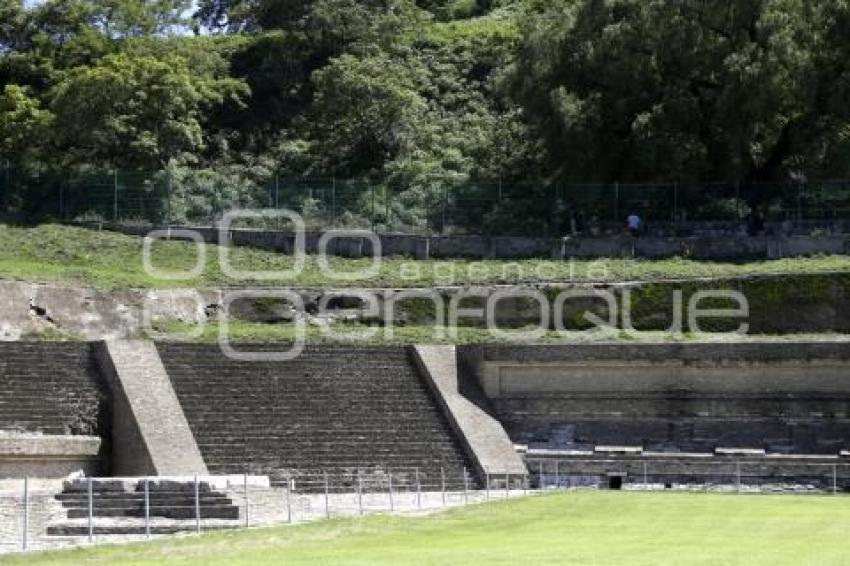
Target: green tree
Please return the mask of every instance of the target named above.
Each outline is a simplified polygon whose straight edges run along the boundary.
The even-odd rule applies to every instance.
[[[425,103],[416,90],[416,82],[410,68],[400,65],[387,55],[359,58],[346,54],[334,60],[327,66],[314,74],[315,98],[313,109],[316,118],[313,133],[330,162],[324,165],[337,167],[341,174],[352,175],[377,172],[384,162],[395,158],[415,143],[417,125],[426,108]]]
[[[529,20],[516,71],[517,91],[531,120],[546,138],[551,165],[564,177],[579,180],[739,179],[745,182],[786,179],[790,169],[816,173],[823,165],[823,150],[847,118],[847,106],[837,102],[847,78],[845,60],[847,3],[813,3],[800,0],[725,0],[720,2],[645,0],[561,0]]]
[[[41,108],[38,101],[28,95],[24,89],[17,85],[6,85],[0,95],[0,154],[7,160],[18,165],[25,165],[47,139],[47,131],[53,118],[49,112]]]
[[[176,27],[187,23],[184,15],[192,6],[191,0],[89,0],[93,21],[106,35],[122,37],[168,33],[174,31]]]
[[[69,161],[77,163],[92,162],[127,168],[163,168],[170,162],[195,162],[207,143],[203,126],[205,114],[227,102],[240,102],[248,93],[243,83],[233,79],[198,75],[183,58],[175,56],[159,59],[148,56],[129,56],[123,53],[104,57],[97,65],[75,68],[51,93],[51,108],[56,116],[56,141]]]

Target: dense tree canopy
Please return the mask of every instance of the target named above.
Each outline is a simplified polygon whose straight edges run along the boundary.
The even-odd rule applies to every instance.
[[[364,0],[200,0],[193,16],[189,0],[49,0],[25,10],[17,0],[0,0],[0,151],[5,162],[18,170],[38,173],[40,186],[97,169],[169,170],[174,179],[191,179],[190,170],[207,180],[206,189],[184,187],[209,204],[214,179],[259,184],[276,175],[366,177],[390,184],[401,194],[397,214],[415,219],[441,198],[438,180],[488,179],[590,182],[733,181],[742,183],[850,175],[850,6],[847,1],[765,0]]]
[[[829,155],[842,140],[841,132],[850,119],[850,109],[845,103],[850,76],[847,69],[847,4],[782,0],[742,0],[715,2],[648,0],[558,1],[529,23],[518,65],[531,71],[517,75],[520,95],[527,110],[549,141],[551,162],[573,178],[610,180],[705,179],[777,180],[787,176],[790,168],[816,173],[830,166]]]

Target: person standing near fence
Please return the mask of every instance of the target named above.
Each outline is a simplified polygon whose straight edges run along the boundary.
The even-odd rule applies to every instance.
[[[636,212],[632,211],[628,216],[626,221],[628,230],[631,235],[635,237],[639,235],[642,223],[640,218]]]

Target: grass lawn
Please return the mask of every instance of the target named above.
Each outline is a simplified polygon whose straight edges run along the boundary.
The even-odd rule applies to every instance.
[[[283,285],[290,286],[427,287],[444,285],[513,284],[528,282],[544,282],[652,280],[784,274],[850,272],[850,256],[823,256],[735,264],[674,259],[653,261],[610,259],[590,261],[560,262],[543,260],[497,261],[450,260],[415,261],[404,258],[385,258],[377,275],[361,280],[331,282],[320,270],[314,257],[309,257],[302,272],[291,279],[260,282],[264,286]],[[259,282],[227,277],[218,262],[218,246],[207,246],[206,268],[200,276],[188,280],[178,281],[158,279],[145,272],[142,260],[142,238],[59,225],[45,225],[27,228],[0,225],[0,278],[36,281],[57,281],[78,283],[109,289],[134,287],[147,288],[249,286]],[[153,247],[152,265],[163,271],[188,271],[194,266],[197,254],[192,244],[182,242],[157,242]],[[293,258],[276,253],[246,248],[234,248],[231,252],[234,267],[252,271],[286,270],[292,266]],[[371,265],[371,259],[356,260],[331,258],[331,267],[339,271],[364,271]]]
[[[420,518],[376,516],[358,520],[342,520],[159,541],[145,545],[115,546],[6,558],[3,563],[35,565],[123,564],[209,564],[246,565],[269,564],[500,564],[689,565],[834,565],[850,563],[850,547],[845,539],[850,523],[850,505],[845,497],[616,492],[585,492],[566,493],[481,505]]]

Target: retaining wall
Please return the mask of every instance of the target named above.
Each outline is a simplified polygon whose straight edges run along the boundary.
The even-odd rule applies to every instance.
[[[476,376],[513,440],[519,444],[594,452],[601,446],[625,447],[623,451],[696,452],[710,455],[725,449],[781,454],[839,455],[850,447],[850,343],[800,343],[788,344],[586,344],[566,346],[483,346],[462,348],[465,367]]]
[[[671,257],[685,257],[704,260],[755,259],[772,259],[823,254],[850,254],[850,235],[839,234],[748,237],[737,234],[673,237],[619,235],[600,237],[575,237],[553,238],[510,236],[427,236],[400,234],[378,234],[383,256],[405,256],[420,259],[464,258],[491,259],[546,258],[555,260],[605,258],[638,258],[657,259]],[[271,250],[291,255],[295,246],[295,237],[291,232],[267,230],[233,229],[228,231],[230,241],[235,245]],[[194,230],[208,243],[219,244],[221,234],[216,227],[180,226],[132,226],[98,223],[82,223],[87,227],[109,230],[142,237],[154,230]],[[327,249],[328,253],[345,257],[363,257],[375,255],[368,238],[345,236],[332,239]],[[317,253],[321,233],[307,233],[305,241],[305,251],[310,254]]]

